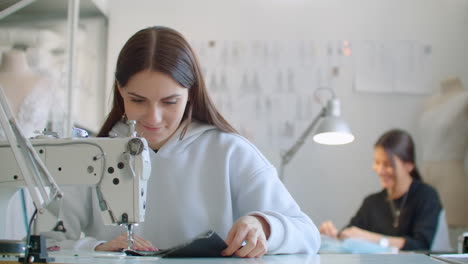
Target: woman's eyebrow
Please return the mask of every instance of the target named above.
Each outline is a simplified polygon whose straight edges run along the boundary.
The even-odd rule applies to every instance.
[[[179,97],[182,95],[180,94],[173,94],[171,95],[170,95],[161,99],[162,100],[173,99],[171,98]],[[127,92],[128,94],[133,96],[136,97],[143,99],[146,99],[146,97],[139,95],[133,92]]]
[[[170,95],[161,99],[162,100],[171,99],[176,97],[180,97],[182,95],[180,94],[173,94],[171,95]]]
[[[126,92],[130,95],[144,99],[146,98],[142,96],[132,92]]]

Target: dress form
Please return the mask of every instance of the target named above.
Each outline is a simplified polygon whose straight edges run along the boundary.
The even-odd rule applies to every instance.
[[[421,165],[423,179],[437,189],[441,197],[442,203],[446,211],[448,225],[453,228],[468,227],[468,175],[465,171],[464,164],[465,155],[468,148],[468,90],[464,88],[462,82],[457,78],[449,78],[441,82],[441,86],[440,93],[432,96],[426,100],[423,111],[420,123],[422,144],[422,167]]]
[[[51,92],[50,87],[50,80],[46,78],[29,67],[25,52],[13,49],[2,54],[2,60],[0,66],[0,85],[3,89],[8,100],[13,113],[16,117],[20,126],[27,137],[31,137],[35,135],[33,131],[37,130],[41,131],[47,126],[47,122],[49,118],[49,112],[52,105],[50,99]],[[3,130],[1,135],[3,138]]]
[[[29,67],[25,53],[18,50],[13,50],[6,52],[2,55],[2,59],[0,67],[0,84],[4,90],[5,93],[8,98],[11,108],[12,106],[13,113],[17,113],[20,105],[26,95],[30,93],[31,91],[42,78],[39,74],[36,73]]]

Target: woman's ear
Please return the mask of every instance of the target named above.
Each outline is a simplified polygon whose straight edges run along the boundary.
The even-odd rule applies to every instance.
[[[410,162],[403,162],[403,166],[405,170],[409,173],[411,173],[415,167],[414,163]]]
[[[395,166],[398,170],[403,170],[407,172],[407,173],[411,173],[411,172],[414,168],[415,167],[414,163],[410,162],[407,162],[402,160],[397,156],[395,154],[394,158],[394,162]]]

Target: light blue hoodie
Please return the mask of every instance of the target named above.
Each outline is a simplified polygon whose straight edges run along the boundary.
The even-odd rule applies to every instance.
[[[141,234],[159,248],[167,248],[189,240],[205,230],[212,229],[225,239],[234,222],[241,216],[252,214],[263,216],[271,226],[271,234],[268,240],[268,254],[289,253],[316,253],[320,245],[320,235],[314,223],[301,210],[277,176],[276,170],[254,145],[244,138],[236,134],[225,133],[213,126],[194,121],[190,125],[185,137],[180,141],[180,129],[155,153],[151,153],[152,173],[148,186],[146,221],[139,228]],[[127,128],[122,122],[114,127],[110,134],[127,135]]]

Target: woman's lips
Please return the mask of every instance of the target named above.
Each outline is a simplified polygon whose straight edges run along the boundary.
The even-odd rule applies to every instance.
[[[143,125],[142,125],[144,129],[152,132],[156,132],[161,130],[161,127],[154,127]]]
[[[385,176],[381,176],[382,181],[386,183],[388,183],[392,181],[392,177]]]

